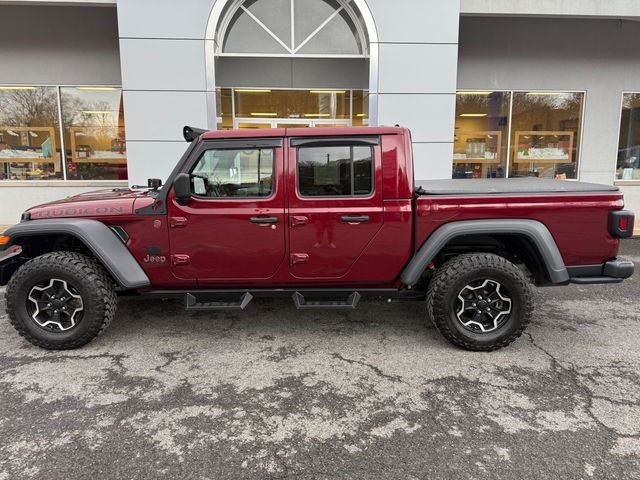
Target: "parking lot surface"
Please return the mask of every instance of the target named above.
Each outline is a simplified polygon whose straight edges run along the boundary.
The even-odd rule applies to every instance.
[[[493,353],[470,353],[449,346],[426,320],[424,303],[364,301],[358,311],[296,311],[290,301],[258,299],[240,313],[185,313],[180,302],[121,300],[117,318],[102,337],[80,350],[50,353],[32,346],[18,336],[0,312],[0,479],[143,478],[235,479],[252,478],[339,479],[535,479],[640,478],[640,275],[622,284],[537,289],[537,309],[527,333],[510,347]],[[622,254],[640,264],[640,239],[623,243]]]

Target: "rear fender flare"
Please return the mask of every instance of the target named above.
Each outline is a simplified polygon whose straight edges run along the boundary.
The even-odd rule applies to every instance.
[[[468,235],[483,234],[498,234],[520,236],[525,237],[534,244],[541,256],[541,262],[545,267],[552,283],[561,284],[569,282],[569,275],[555,241],[547,227],[539,221],[527,219],[492,219],[487,220],[479,220],[459,221],[446,224],[435,230],[404,269],[400,277],[403,285],[412,286],[417,283],[427,267],[446,244],[455,238]]]
[[[112,276],[118,285],[126,289],[133,289],[146,287],[150,285],[149,278],[126,246],[110,228],[99,221],[88,219],[46,219],[23,222],[7,229],[3,234],[10,237],[10,244],[14,245],[25,239],[45,235],[65,234],[76,238],[80,241],[89,249]]]

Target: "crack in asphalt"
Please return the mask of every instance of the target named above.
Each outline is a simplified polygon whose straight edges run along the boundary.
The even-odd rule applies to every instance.
[[[331,353],[332,357],[340,360],[350,364],[358,364],[368,368],[375,372],[379,376],[394,382],[407,383],[402,380],[401,376],[397,375],[392,375],[386,374],[378,367],[369,363],[362,361],[347,358],[338,353]]]
[[[179,359],[179,355],[183,352],[173,351],[175,352],[159,352],[161,357],[165,358],[165,362],[162,364],[155,367],[154,368],[156,371],[162,373],[164,369]]]
[[[593,399],[597,397],[593,394],[589,388],[580,381],[581,374],[576,366],[571,362],[566,362],[570,367],[563,365],[563,363],[543,347],[538,345],[530,332],[524,332],[534,347],[550,358],[552,370],[556,372],[560,370],[565,373],[575,386],[583,393],[586,398],[586,404],[585,409],[590,418],[600,427],[616,438],[622,437],[627,438],[640,438],[640,433],[636,434],[624,434],[619,432],[614,428],[607,425],[593,412]],[[603,399],[610,402],[610,399],[605,398]]]

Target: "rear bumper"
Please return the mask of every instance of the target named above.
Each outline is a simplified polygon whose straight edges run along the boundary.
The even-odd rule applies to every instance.
[[[634,262],[623,258],[616,258],[600,265],[594,265],[571,267],[567,267],[570,277],[571,283],[580,284],[591,284],[614,283],[619,283],[633,275],[634,271]]]

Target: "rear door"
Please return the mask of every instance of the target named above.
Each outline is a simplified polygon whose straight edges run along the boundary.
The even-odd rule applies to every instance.
[[[383,224],[381,157],[378,137],[354,137],[290,138],[289,143],[288,166],[287,173],[290,247],[289,258],[290,271],[293,277],[335,279],[348,278],[348,272],[357,261],[367,261],[363,253]]]
[[[197,279],[200,286],[226,284],[233,280],[242,281],[272,278],[285,258],[285,243],[284,186],[283,181],[284,165],[282,139],[265,139],[254,142],[232,141],[207,143],[197,154],[196,162],[187,170],[191,177],[192,197],[187,205],[179,205],[171,195],[168,200],[172,269],[175,276],[182,279]]]

